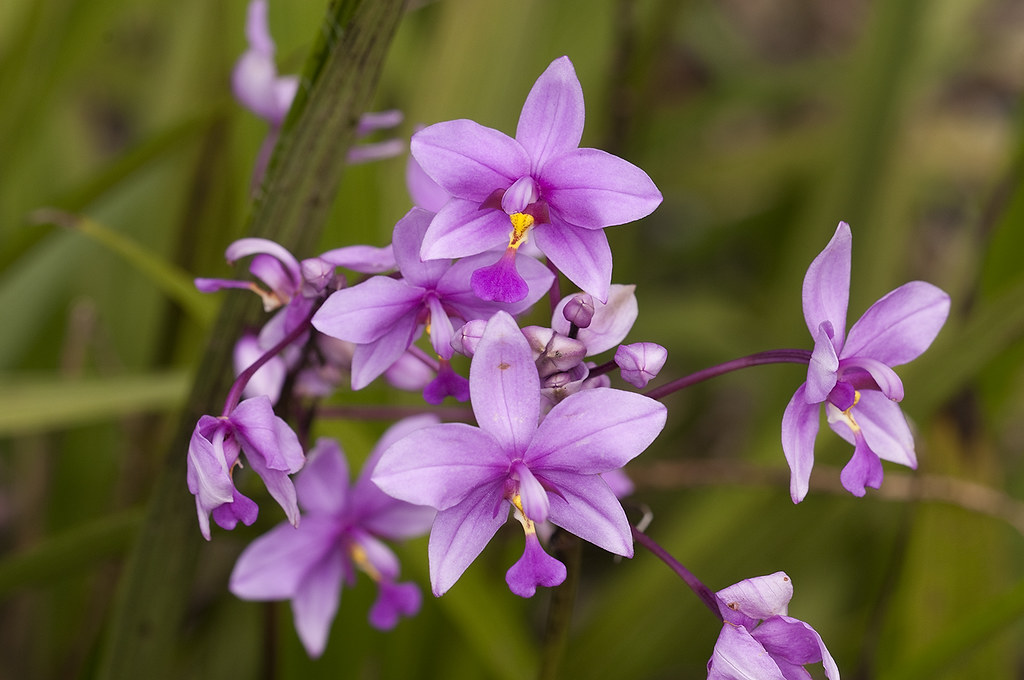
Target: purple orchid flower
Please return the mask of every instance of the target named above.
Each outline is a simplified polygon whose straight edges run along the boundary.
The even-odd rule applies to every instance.
[[[543,254],[576,285],[602,301],[607,301],[613,263],[604,228],[637,220],[653,212],[663,197],[647,174],[629,162],[597,149],[579,148],[585,118],[582,89],[570,59],[562,57],[553,61],[533,86],[520,115],[515,139],[466,119],[433,124],[412,136],[411,152],[426,173],[452,197],[434,218],[420,252],[424,259],[464,257],[507,245],[505,253],[489,267],[480,268],[473,276],[473,289],[481,299],[515,302],[525,298],[528,289],[517,271],[517,250],[532,235]]]
[[[284,522],[249,545],[236,562],[229,584],[234,595],[247,600],[291,600],[296,630],[309,655],[316,658],[324,652],[331,624],[338,609],[342,584],[353,586],[358,570],[368,574],[378,585],[379,595],[369,614],[370,624],[383,631],[395,627],[401,615],[412,616],[420,609],[420,591],[413,583],[398,583],[399,567],[397,556],[380,540],[402,540],[427,533],[435,512],[390,498],[370,482],[370,476],[383,450],[406,434],[438,422],[435,416],[425,415],[402,420],[387,430],[364,466],[358,480],[350,487],[346,459],[336,441],[321,438],[310,455],[310,461],[294,482],[303,512],[301,525],[296,529]]]
[[[187,461],[187,483],[190,492],[195,495],[200,529],[205,539],[210,540],[209,517],[211,513],[217,524],[227,530],[233,529],[239,521],[250,526],[257,518],[258,508],[255,502],[240,493],[235,487],[232,476],[235,467],[240,465],[240,453],[245,452],[247,462],[262,479],[271,495],[281,505],[292,525],[298,525],[299,517],[294,486],[289,476],[302,468],[305,458],[297,437],[285,421],[275,415],[269,398],[262,396],[242,401],[228,416],[217,418],[206,414],[199,419],[189,445]]]
[[[946,320],[950,306],[949,296],[936,286],[920,281],[909,282],[876,301],[846,334],[845,330],[851,269],[852,236],[848,224],[841,222],[829,244],[812,262],[803,282],[803,309],[806,323],[815,343],[805,383],[799,387],[786,408],[782,423],[782,445],[791,470],[791,495],[795,503],[806,497],[813,460],[813,448],[819,425],[819,404],[825,403],[829,426],[856,448],[853,456],[840,475],[843,486],[854,495],[864,496],[866,487],[879,488],[883,477],[881,459],[916,468],[914,441],[898,403],[904,396],[902,383],[892,368],[913,360],[929,347]]]
[[[453,422],[419,430],[396,442],[383,455],[372,480],[388,494],[408,502],[434,507],[439,511],[432,528],[428,547],[432,590],[438,597],[447,591],[480,553],[514,508],[527,538],[523,556],[507,572],[506,581],[513,593],[530,598],[538,585],[553,586],[565,580],[565,566],[545,553],[537,537],[536,525],[547,520],[606,550],[630,558],[633,553],[630,527],[620,503],[600,474],[618,469],[641,452],[653,441],[665,424],[666,408],[658,402],[634,393],[608,389],[591,390],[572,395],[553,408],[540,424],[539,379],[529,344],[510,315],[500,311],[489,320],[473,358],[470,371],[471,402],[479,427]]]
[[[708,666],[708,680],[811,680],[811,675],[803,665],[821,662],[828,680],[840,680],[839,670],[818,633],[806,623],[786,615],[793,592],[792,581],[781,571],[770,575],[746,579],[716,593],[724,624]]]
[[[440,378],[444,385],[437,385],[437,392],[458,388],[457,381],[444,365],[453,355],[451,343],[455,328],[472,319],[488,318],[501,308],[516,314],[525,310],[545,294],[554,276],[542,263],[531,259],[523,263],[530,294],[516,305],[482,301],[472,293],[470,275],[480,264],[479,258],[470,258],[454,263],[447,261],[421,261],[419,255],[420,245],[433,215],[429,212],[415,207],[395,226],[393,246],[402,280],[379,276],[332,294],[312,319],[313,326],[323,334],[357,343],[352,364],[352,389],[361,389],[395,363],[415,340],[421,328],[427,327],[433,350],[442,360]]]

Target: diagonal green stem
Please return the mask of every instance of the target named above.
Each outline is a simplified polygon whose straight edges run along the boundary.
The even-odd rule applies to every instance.
[[[250,235],[272,239],[294,252],[307,253],[316,245],[335,197],[359,116],[369,107],[386,51],[402,13],[405,0],[337,0],[327,11],[319,43],[308,61],[301,79],[302,85],[283,128],[248,230]],[[169,446],[136,543],[123,572],[106,643],[99,662],[99,678],[160,678],[173,674],[175,654],[183,638],[183,622],[201,543],[196,523],[194,502],[185,488],[185,455],[192,429],[199,416],[217,411],[231,383],[231,353],[234,342],[256,311],[249,301],[234,295],[227,299],[213,330],[181,422]]]

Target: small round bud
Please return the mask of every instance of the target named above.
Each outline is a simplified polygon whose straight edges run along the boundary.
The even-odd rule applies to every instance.
[[[450,343],[453,349],[458,353],[468,357],[472,357],[481,338],[487,322],[486,320],[479,319],[470,321],[463,325],[460,329],[456,331]]]
[[[621,345],[616,351],[614,360],[621,370],[621,375],[624,380],[634,386],[640,388],[645,387],[649,381],[655,377],[664,365],[667,358],[667,349],[655,343],[642,342],[625,345]]]
[[[564,318],[572,324],[581,329],[589,327],[593,318],[595,311],[594,302],[592,296],[586,293],[577,293],[571,297],[564,307],[562,311]]]

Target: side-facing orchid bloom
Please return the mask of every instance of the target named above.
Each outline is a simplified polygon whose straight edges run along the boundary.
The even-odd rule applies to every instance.
[[[453,355],[451,343],[455,328],[472,319],[488,318],[501,308],[519,314],[545,294],[554,275],[536,259],[523,262],[528,282],[529,294],[523,301],[510,305],[480,300],[471,290],[470,278],[474,269],[480,265],[479,259],[465,259],[453,264],[449,261],[421,261],[418,253],[433,214],[415,207],[395,226],[393,242],[394,253],[402,279],[378,276],[357,285],[334,292],[313,317],[313,326],[322,333],[357,344],[352,363],[352,387],[357,390],[363,388],[397,361],[416,338],[421,328],[427,328],[434,351],[442,360],[442,380],[451,381],[453,374],[444,365]],[[462,321],[453,325],[452,318]]]
[[[232,89],[237,101],[269,124],[270,130],[261,147],[253,175],[254,188],[261,181],[281,127],[295,97],[299,81],[295,75],[278,75],[275,59],[275,45],[268,29],[268,0],[251,0],[247,10],[245,30],[248,47],[236,63],[232,73]],[[347,159],[350,164],[396,156],[405,151],[405,141],[394,139],[374,144],[355,146],[350,150]],[[393,110],[376,113],[364,114],[356,127],[356,138],[362,137],[378,130],[395,127],[402,122],[403,117],[400,111]]]
[[[310,656],[317,657],[324,652],[331,624],[339,606],[342,584],[353,586],[359,570],[372,577],[379,589],[378,597],[369,614],[370,624],[381,630],[393,629],[401,615],[412,616],[420,609],[420,591],[413,583],[398,583],[399,565],[396,555],[380,540],[402,540],[424,534],[429,528],[435,512],[428,508],[412,506],[387,496],[369,480],[381,452],[396,440],[417,429],[438,423],[437,418],[426,414],[401,421],[386,431],[351,488],[346,460],[336,441],[322,438],[310,453],[308,466],[296,477],[295,485],[303,512],[301,524],[296,529],[284,522],[249,545],[239,558],[230,579],[230,589],[236,596],[249,600],[291,600],[297,633]]]
[[[811,680],[811,675],[803,665],[821,662],[828,680],[840,680],[838,668],[818,633],[805,622],[787,616],[788,605],[793,595],[792,581],[781,571],[770,575],[746,579],[715,593],[724,624],[708,666],[708,680]]]
[[[294,486],[288,475],[302,468],[305,458],[297,437],[285,421],[275,415],[269,397],[259,396],[242,402],[226,417],[201,416],[196,426],[189,444],[187,463],[187,482],[190,492],[195,495],[200,529],[205,539],[210,540],[209,516],[211,512],[217,524],[227,530],[233,529],[239,521],[250,526],[257,518],[258,508],[255,502],[238,492],[232,478],[234,469],[240,465],[240,454],[244,452],[248,463],[262,479],[271,495],[282,506],[291,524],[298,525],[299,515]]]
[[[638,394],[610,389],[591,389],[568,397],[552,409],[538,426],[540,382],[530,347],[511,315],[500,311],[489,320],[472,359],[470,373],[471,402],[479,427],[453,422],[419,430],[392,445],[383,455],[372,480],[388,494],[408,502],[438,509],[428,546],[432,592],[439,597],[448,590],[486,546],[513,508],[524,528],[526,540],[524,555],[507,572],[506,581],[513,593],[530,598],[539,584],[550,588],[565,580],[565,567],[541,548],[535,525],[548,521],[610,552],[631,558],[633,551],[630,527],[618,499],[600,475],[619,468],[642,452],[665,426],[666,410],[661,403]]]
[[[830,242],[811,264],[803,282],[803,310],[807,326],[815,342],[805,382],[799,387],[786,408],[782,423],[782,445],[791,470],[791,497],[799,503],[807,494],[813,459],[813,448],[819,425],[819,404],[824,403],[830,428],[856,447],[853,456],[840,475],[843,486],[854,495],[864,496],[866,487],[879,488],[883,477],[881,458],[915,468],[916,458],[912,435],[898,403],[904,396],[902,383],[892,368],[913,360],[929,347],[946,320],[950,306],[949,296],[935,285],[919,281],[907,283],[877,300],[846,333],[846,322],[851,268],[852,236],[848,224],[841,222]]]
[[[648,174],[625,160],[596,149],[578,148],[583,132],[585,112],[582,89],[569,57],[562,57],[552,62],[534,85],[521,111],[515,138],[468,120],[447,121],[428,127],[412,136],[411,152],[426,173],[452,197],[434,218],[420,252],[424,259],[465,257],[508,245],[496,262],[475,272],[472,286],[481,299],[515,302],[525,298],[528,289],[516,270],[516,253],[531,235],[541,252],[574,283],[603,302],[607,300],[613,261],[603,228],[635,221],[650,214],[663,200]]]

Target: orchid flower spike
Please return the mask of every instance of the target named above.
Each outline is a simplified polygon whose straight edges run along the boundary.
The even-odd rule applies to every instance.
[[[882,459],[916,468],[916,456],[910,428],[898,404],[904,395],[902,383],[892,367],[912,361],[929,347],[946,320],[950,307],[949,295],[930,283],[915,281],[903,285],[877,300],[846,333],[846,321],[850,282],[852,238],[849,226],[842,221],[828,245],[811,264],[803,282],[803,310],[807,326],[815,342],[805,382],[799,387],[786,408],[782,422],[782,445],[791,470],[791,497],[797,503],[807,495],[814,456],[814,443],[819,425],[819,404],[825,404],[829,427],[855,447],[854,454],[840,475],[843,486],[854,495],[864,496],[866,487],[879,488],[883,479]]]
[[[482,299],[516,302],[524,298],[528,290],[517,271],[516,252],[531,237],[549,261],[584,291],[605,303],[611,279],[613,258],[603,228],[635,221],[650,214],[663,199],[650,177],[637,166],[603,151],[580,147],[585,114],[582,88],[569,57],[555,59],[533,85],[522,110],[514,138],[466,119],[437,123],[413,135],[410,152],[425,172],[451,196],[431,223],[420,253],[424,260],[470,256],[504,246],[504,253],[473,274],[473,289]]]

